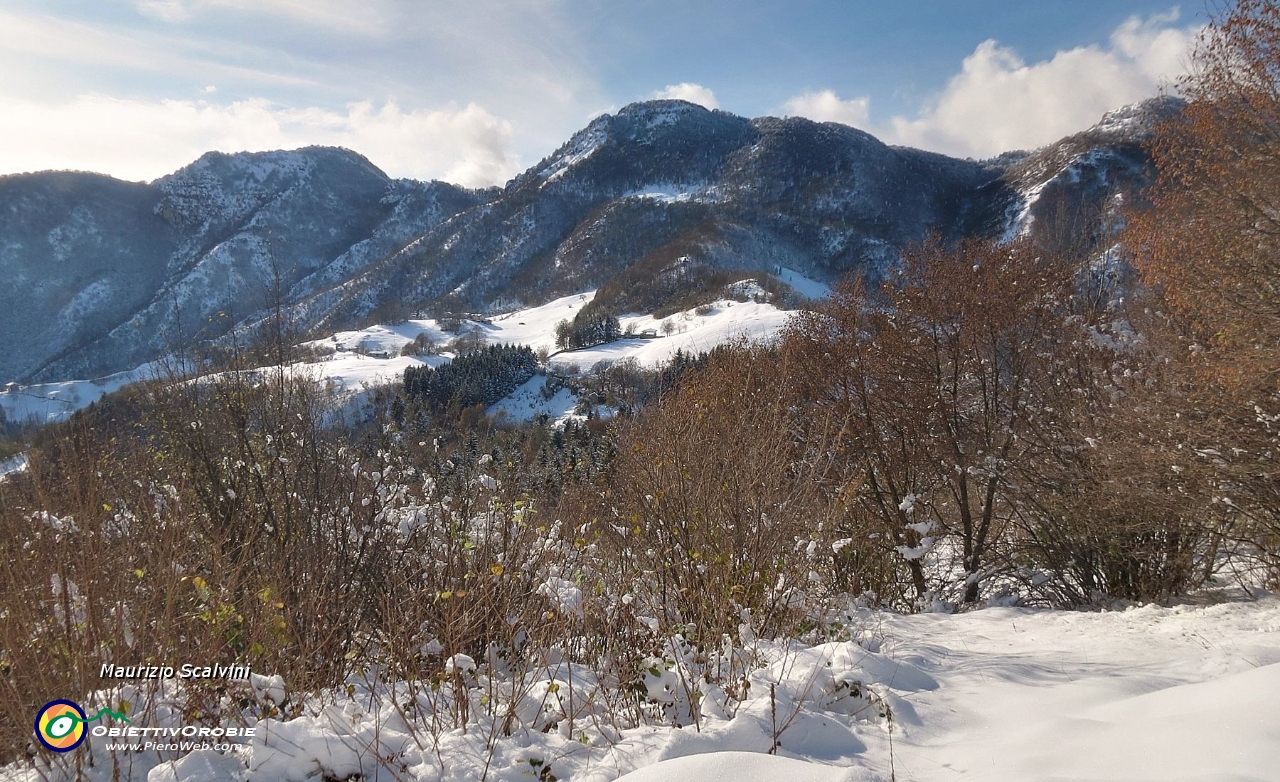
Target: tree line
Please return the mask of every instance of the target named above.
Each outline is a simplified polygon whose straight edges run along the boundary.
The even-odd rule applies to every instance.
[[[411,400],[417,400],[437,409],[444,409],[455,405],[460,409],[480,405],[491,405],[501,400],[535,375],[538,370],[538,362],[530,346],[493,345],[457,357],[450,362],[437,367],[424,366],[407,368],[404,377],[404,394]]]

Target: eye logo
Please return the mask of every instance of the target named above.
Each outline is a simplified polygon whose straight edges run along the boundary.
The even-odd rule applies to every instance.
[[[38,712],[34,725],[37,737],[46,748],[56,752],[69,752],[79,746],[85,740],[87,723],[100,718],[105,714],[124,721],[130,721],[123,715],[105,708],[92,718],[87,718],[79,705],[69,700],[56,700],[48,703]]]
[[[35,731],[41,743],[49,749],[58,752],[68,752],[79,746],[85,738],[85,724],[87,720],[83,711],[76,703],[66,700],[56,700],[47,704],[39,711],[35,723]]]

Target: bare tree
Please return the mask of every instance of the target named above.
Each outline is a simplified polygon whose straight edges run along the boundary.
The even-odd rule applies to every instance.
[[[952,540],[964,578],[960,598],[971,604],[980,598],[982,580],[989,574],[995,548],[1010,534],[1020,488],[1019,471],[1060,439],[1059,417],[1070,364],[1063,358],[1075,348],[1080,328],[1071,325],[1069,307],[1071,276],[1066,266],[1039,257],[1025,243],[1008,247],[972,240],[952,249],[932,240],[905,256],[901,269],[875,294],[858,285],[847,287],[826,307],[798,319],[786,342],[800,365],[825,367],[822,373],[807,373],[800,379],[804,394],[817,409],[825,410],[821,425],[832,429],[841,459],[832,461],[830,474],[874,520],[902,559],[918,600],[931,590],[922,561],[934,543]]]

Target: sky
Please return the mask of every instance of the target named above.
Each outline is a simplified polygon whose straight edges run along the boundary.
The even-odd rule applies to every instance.
[[[440,179],[476,188],[501,183],[551,153],[593,117],[639,100],[671,96],[746,116],[799,116],[854,125],[889,142],[975,159],[1045,144],[1095,123],[1105,112],[1173,88],[1205,19],[1203,6],[1132,0],[784,0],[0,0],[0,174],[56,169],[93,171],[146,182],[176,170],[208,151],[288,149],[316,143],[357,150],[393,177]]]

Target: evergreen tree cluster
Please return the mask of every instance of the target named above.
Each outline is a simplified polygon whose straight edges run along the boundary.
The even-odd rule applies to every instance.
[[[525,491],[557,498],[568,484],[578,482],[587,485],[600,479],[606,470],[615,452],[614,444],[606,426],[597,421],[581,422],[571,419],[559,427],[543,425],[524,430],[525,448],[521,465],[513,479]]]
[[[410,367],[405,371],[404,386],[406,396],[439,409],[447,408],[456,403],[460,409],[480,404],[489,405],[498,402],[536,374],[539,364],[529,346],[495,345],[456,358],[451,362],[438,367]]]
[[[590,311],[583,309],[572,322],[565,320],[558,323],[555,330],[556,346],[561,349],[572,350],[615,341],[622,336],[622,329],[617,317],[602,311]]]

